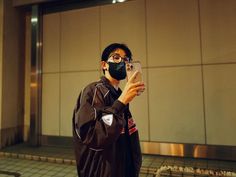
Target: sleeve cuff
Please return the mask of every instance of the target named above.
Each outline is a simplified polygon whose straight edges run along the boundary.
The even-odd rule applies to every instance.
[[[120,114],[123,113],[124,109],[125,111],[126,105],[121,102],[118,100],[116,100],[113,104],[113,106],[111,107],[113,107],[116,114]]]

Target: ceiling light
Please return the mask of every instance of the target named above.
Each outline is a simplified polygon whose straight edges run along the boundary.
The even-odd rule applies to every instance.
[[[127,1],[125,0],[113,0],[112,3],[123,2]]]

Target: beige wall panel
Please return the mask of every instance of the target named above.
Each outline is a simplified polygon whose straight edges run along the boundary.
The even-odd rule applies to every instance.
[[[236,74],[236,64],[229,65],[220,65],[204,66],[204,74],[205,96],[206,118],[207,142],[208,144],[223,145],[236,145],[236,141],[235,137],[236,131],[235,127],[236,123],[236,111],[235,107],[236,103],[236,82],[235,78]]]
[[[145,92],[141,95],[135,98],[130,104],[130,108],[133,118],[134,118],[137,125],[138,131],[139,129],[140,140],[144,141],[148,141],[149,139],[149,127],[148,106],[148,98],[147,100],[148,94],[148,88],[147,88],[146,88]],[[145,69],[143,69],[143,79],[146,85],[147,81],[147,70]],[[146,86],[147,87],[147,84]]]
[[[194,143],[201,144],[205,143],[204,138],[204,126],[203,105],[202,84],[201,75],[201,71],[200,67],[187,67],[169,68],[149,69],[149,79],[148,84],[149,93],[150,127],[150,131],[151,141],[169,142],[186,143]]]
[[[59,70],[59,65],[60,41],[60,14],[58,13],[53,13],[55,14],[51,14],[45,15],[43,17],[43,72],[58,72]]]
[[[200,0],[201,20],[202,47],[203,57],[203,63],[217,63],[236,62],[236,19],[236,9],[235,11],[236,4],[236,0]]]
[[[59,116],[60,118],[59,111],[59,100],[60,102],[59,95],[59,74],[43,74],[42,96],[42,134],[45,135],[51,135],[58,136],[59,134]]]
[[[67,73],[63,73],[61,76],[61,97],[60,104],[61,102],[60,108],[61,112],[60,129],[60,136],[72,136],[72,120],[73,110],[75,106],[76,102],[77,99],[81,90],[88,84],[97,80],[99,80],[99,73],[100,72],[97,71],[93,72],[87,72]]]
[[[201,64],[200,51],[200,42],[198,16],[198,5],[197,0],[147,0],[147,39],[148,61],[148,66],[163,66],[178,65],[197,64]]]
[[[89,8],[77,10],[68,11],[61,13],[61,71],[71,71],[92,70],[99,69],[98,64],[100,62],[99,39],[100,34],[99,33],[99,7]]]
[[[101,6],[101,44],[102,50],[109,44],[114,42],[123,43],[127,44],[131,50],[133,54],[133,58],[136,60],[140,60],[143,66],[146,66],[146,43],[145,20],[145,0],[137,0],[123,3],[119,3],[111,5]]]
[[[24,99],[23,95],[24,93],[24,87],[23,83],[24,77],[24,72],[23,70],[24,66],[23,61],[24,63],[24,34],[24,26],[21,25],[24,23],[23,19],[23,15],[14,8],[13,9],[11,1],[3,1],[3,17],[4,15],[3,24],[3,34],[2,38],[3,42],[2,54],[2,78],[0,78],[2,83],[2,92],[0,93],[2,97],[2,110],[1,114],[2,118],[2,128],[11,128],[23,125],[23,116],[24,105],[23,107]],[[11,142],[16,142],[16,138]],[[11,143],[9,141],[9,146]]]

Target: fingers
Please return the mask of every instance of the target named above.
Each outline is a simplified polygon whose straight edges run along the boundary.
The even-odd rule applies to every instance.
[[[143,91],[144,93],[145,87],[143,86],[138,86],[140,87],[136,87],[136,91],[140,93],[140,95]]]
[[[139,72],[137,69],[132,75],[128,81],[128,82],[132,83],[135,79],[137,76]]]
[[[128,84],[130,85],[130,88],[142,86],[145,87],[145,86],[144,82],[134,82],[136,83],[132,83]]]
[[[132,101],[134,97],[139,95],[145,90],[145,86],[143,82],[130,83],[128,82],[125,87],[122,93],[118,99],[123,103],[126,104]]]
[[[130,92],[133,94],[138,95],[140,95],[143,91],[144,93],[145,87],[143,84],[135,87],[130,88]]]

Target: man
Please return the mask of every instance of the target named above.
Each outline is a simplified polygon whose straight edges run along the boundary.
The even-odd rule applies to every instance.
[[[104,74],[100,81],[94,82],[85,87],[78,97],[77,104],[74,111],[73,118],[73,132],[77,169],[79,177],[138,177],[141,165],[141,153],[138,132],[135,123],[129,110],[129,104],[133,99],[136,96],[143,92],[145,88],[144,83],[140,82],[133,82],[137,74],[137,72],[128,80],[122,93],[119,87],[120,80],[126,79],[126,63],[131,62],[132,54],[128,47],[123,44],[113,43],[104,49],[102,56],[101,66],[103,70]]]

